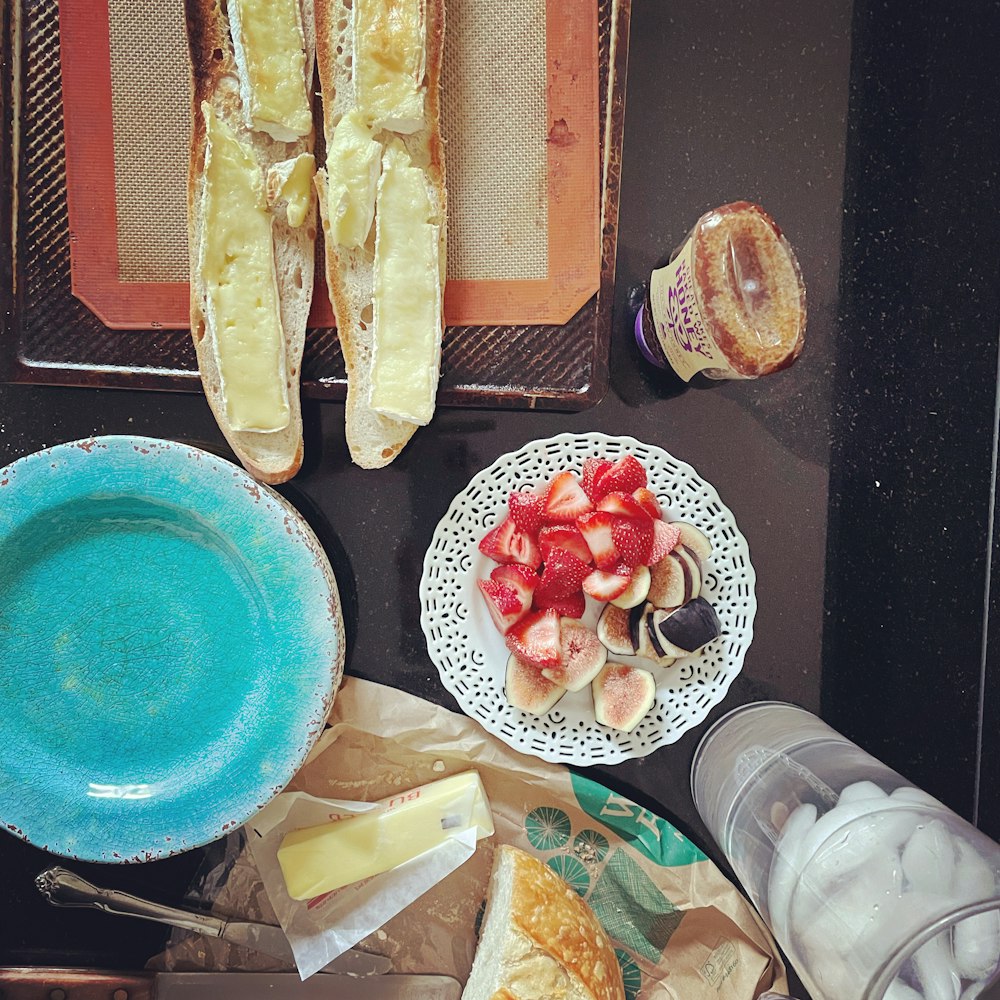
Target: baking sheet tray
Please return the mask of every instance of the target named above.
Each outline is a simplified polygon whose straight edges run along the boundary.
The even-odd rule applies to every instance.
[[[25,0],[4,6],[2,223],[14,238],[0,247],[0,261],[5,277],[0,373],[6,381],[189,391],[200,390],[194,353],[186,330],[110,330],[70,291],[70,233],[67,215],[57,0]],[[440,405],[579,410],[595,404],[606,392],[614,278],[630,0],[598,0],[602,175],[601,180],[602,254],[600,290],[564,325],[448,327],[444,338]],[[308,398],[343,400],[346,390],[343,361],[335,331],[325,328],[310,329],[302,365],[302,393]]]

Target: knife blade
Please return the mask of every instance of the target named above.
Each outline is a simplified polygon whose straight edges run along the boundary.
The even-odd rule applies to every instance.
[[[58,906],[96,908],[115,915],[136,917],[167,924],[249,948],[294,965],[294,957],[286,936],[280,927],[256,922],[222,918],[208,914],[162,905],[124,892],[97,887],[69,870],[57,865],[40,873],[35,880],[36,887],[51,904]],[[391,970],[391,959],[350,948],[320,971],[356,977],[382,974]]]
[[[358,978],[318,975],[303,981],[294,973],[122,973],[114,971],[56,968],[0,968],[0,994],[6,1000],[36,1000],[53,996],[58,989],[67,1000],[103,1000],[126,997],[130,1000],[283,1000],[287,997],[293,1000],[459,1000],[462,989],[454,978],[432,975],[389,975]]]
[[[300,1000],[459,1000],[462,990],[457,980],[446,976],[393,974],[348,980],[341,977],[315,976],[303,981],[294,974],[228,973],[161,973],[156,976],[155,1000],[256,1000],[260,998]]]

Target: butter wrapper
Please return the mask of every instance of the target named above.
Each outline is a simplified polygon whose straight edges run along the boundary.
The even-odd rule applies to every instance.
[[[375,931],[467,861],[475,852],[478,839],[493,834],[492,816],[477,773],[471,771],[397,793],[376,803],[319,798],[300,791],[280,794],[247,825],[248,844],[276,916],[289,941],[301,979],[305,979]]]

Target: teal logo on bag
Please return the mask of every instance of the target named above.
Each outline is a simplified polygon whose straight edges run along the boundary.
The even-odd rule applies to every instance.
[[[574,792],[581,808],[592,818],[610,828],[632,847],[654,863],[664,867],[677,867],[707,860],[706,856],[679,831],[666,821],[628,799],[587,778],[571,772],[570,775]]]

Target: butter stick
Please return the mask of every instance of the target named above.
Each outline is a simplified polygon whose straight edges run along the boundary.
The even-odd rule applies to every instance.
[[[289,833],[282,841],[277,856],[289,895],[295,900],[305,900],[390,870],[467,831],[474,831],[477,839],[493,835],[494,829],[489,803],[478,772],[468,771],[421,786],[380,801],[375,810]]]

